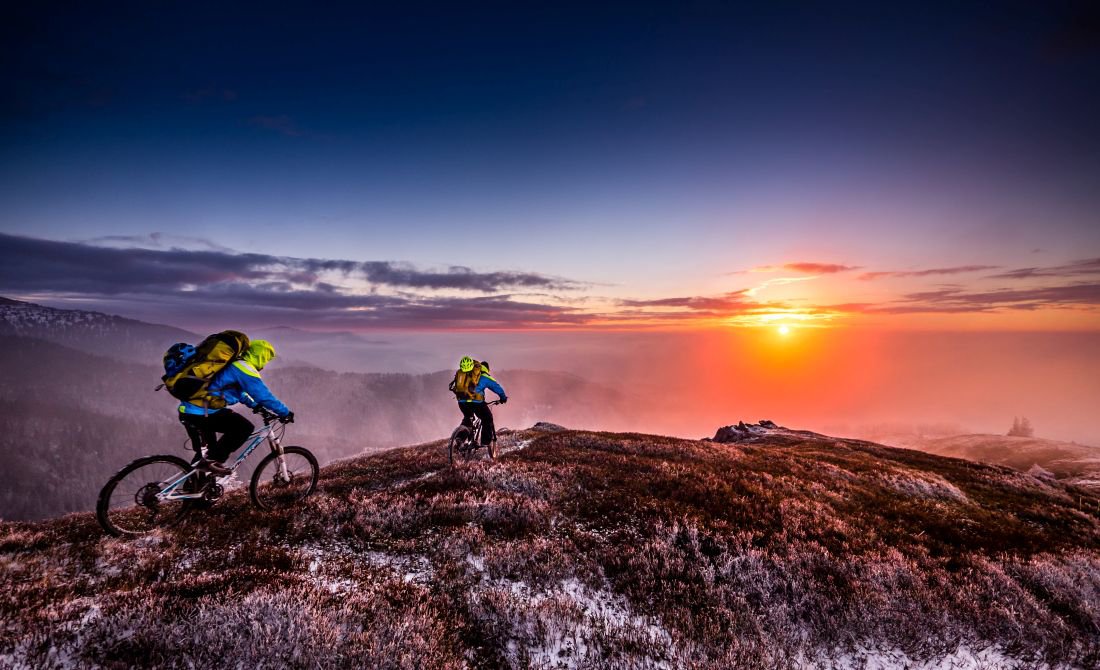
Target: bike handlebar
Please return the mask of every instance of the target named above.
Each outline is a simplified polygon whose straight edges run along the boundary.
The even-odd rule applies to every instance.
[[[253,413],[259,415],[263,418],[265,425],[275,421],[280,421],[287,424],[285,417],[281,417],[266,408],[259,406],[252,408]]]

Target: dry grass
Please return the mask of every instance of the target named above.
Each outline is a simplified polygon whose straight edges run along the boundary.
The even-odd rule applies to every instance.
[[[0,525],[0,666],[317,667],[699,667],[805,667],[873,649],[890,649],[915,662],[944,657],[959,648],[995,650],[1006,664],[1093,667],[1100,662],[1100,526],[1093,494],[1003,468],[858,442],[819,438],[733,445],[626,434],[522,432],[504,437],[509,453],[498,463],[477,462],[449,471],[441,442],[340,462],[324,469],[320,492],[297,511],[268,515],[252,509],[239,493],[172,531],[133,541],[103,538],[88,514],[42,523]]]

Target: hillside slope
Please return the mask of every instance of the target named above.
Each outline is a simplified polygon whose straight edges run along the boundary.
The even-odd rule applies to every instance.
[[[727,444],[630,434],[524,431],[503,436],[505,455],[497,462],[476,461],[448,470],[441,442],[352,459],[325,467],[320,491],[297,511],[267,515],[251,508],[240,490],[212,510],[165,533],[133,541],[103,538],[89,514],[46,522],[0,524],[0,664],[17,668],[81,663],[123,668],[134,662],[164,667],[616,667],[714,668],[813,667],[1095,667],[1100,657],[1100,499],[1079,489],[1011,470],[861,442],[780,430],[754,432],[751,444]]]
[[[1023,471],[1038,466],[1060,479],[1067,480],[1080,486],[1100,488],[1100,447],[1040,438],[981,434],[970,434],[927,439],[914,443],[912,447],[931,453],[1003,465]]]

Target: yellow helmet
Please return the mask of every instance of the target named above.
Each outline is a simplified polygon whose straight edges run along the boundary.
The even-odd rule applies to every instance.
[[[464,356],[459,363],[459,370],[463,372],[468,372],[472,371],[475,365],[475,361],[469,356]]]
[[[268,362],[276,357],[275,349],[267,340],[252,340],[249,348],[242,358],[257,370],[262,370]]]

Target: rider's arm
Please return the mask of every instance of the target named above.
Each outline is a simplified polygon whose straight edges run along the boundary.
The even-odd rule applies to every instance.
[[[273,412],[280,417],[284,417],[290,413],[290,409],[275,396],[271,392],[258,374],[241,367],[233,366],[231,370],[237,385],[242,392],[240,400],[250,407],[260,406]],[[251,405],[248,400],[252,401]]]
[[[238,397],[238,401],[246,405],[247,407],[255,409],[258,404],[248,393],[242,391]]]
[[[483,393],[486,388],[494,392],[502,400],[507,398],[506,393],[501,385],[497,381],[487,374],[483,373],[481,376],[477,385],[477,392]]]

